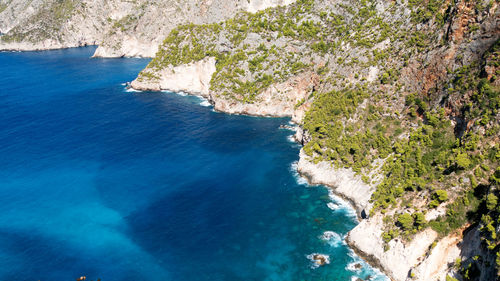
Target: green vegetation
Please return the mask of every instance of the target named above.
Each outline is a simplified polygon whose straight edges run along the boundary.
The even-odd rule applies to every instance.
[[[379,106],[384,97],[362,85],[347,86],[340,90],[317,94],[312,107],[304,119],[304,128],[311,134],[311,141],[304,146],[304,151],[316,161],[324,160],[333,162],[337,167],[349,167],[361,175],[378,167],[374,165],[376,159],[384,159],[383,164],[380,168],[383,175],[372,198],[373,205],[372,214],[376,212],[386,213],[395,208],[407,208],[409,212],[386,216],[385,220],[386,230],[381,237],[386,243],[398,236],[408,239],[418,231],[429,226],[443,236],[462,227],[468,222],[480,224],[486,246],[497,254],[499,250],[496,230],[499,226],[498,183],[500,182],[500,152],[499,145],[495,139],[498,135],[499,87],[493,85],[494,77],[489,80],[480,77],[482,69],[479,64],[473,63],[450,73],[453,86],[443,89],[451,99],[464,106],[456,110],[463,113],[463,124],[474,123],[475,127],[453,126],[445,108],[437,105],[435,98],[439,95],[416,93],[406,95],[405,108],[400,114],[384,115],[385,110]],[[426,198],[429,208],[446,207],[446,214],[427,223],[424,214],[428,208],[414,209],[412,202]],[[484,56],[491,66],[498,62],[498,42]],[[387,71],[381,74],[380,84],[390,84],[398,80],[399,73],[391,74]],[[473,276],[475,270],[473,264],[463,268],[463,276]],[[369,184],[370,179],[364,174],[362,179]],[[500,268],[500,254],[498,254],[498,265]],[[409,124],[413,124],[413,129],[409,129]]]
[[[407,213],[405,213],[401,215],[400,214],[397,221],[403,230],[411,230],[413,227],[414,221],[413,217],[409,214]]]
[[[262,91],[274,83],[283,81],[311,66],[301,60],[300,54],[270,44],[274,33],[279,32],[278,37],[290,37],[289,40],[316,40],[321,31],[316,23],[309,21],[304,21],[299,24],[298,10],[306,9],[313,2],[302,0],[287,13],[282,9],[270,9],[254,14],[242,13],[235,17],[219,24],[201,25],[187,24],[174,29],[164,41],[156,56],[141,75],[148,72],[153,72],[169,66],[176,66],[201,60],[206,57],[211,56],[217,59],[216,72],[212,77],[211,90],[235,100],[248,103],[253,102]],[[213,42],[217,42],[221,37],[228,41],[228,47],[232,51],[220,51]],[[245,40],[250,33],[259,34],[258,44],[248,44]],[[312,48],[324,52],[328,49],[325,43],[320,41]],[[298,16],[285,20],[284,14],[296,14]]]
[[[234,18],[218,24],[181,26],[171,32],[146,70],[140,75],[144,79],[156,79],[155,71],[168,67],[194,62],[209,56],[217,58],[216,71],[211,81],[211,90],[215,93],[240,102],[251,103],[259,99],[259,94],[272,84],[284,81],[303,71],[313,71],[320,76],[321,86],[296,104],[296,109],[304,104],[312,105],[303,120],[303,127],[312,138],[302,149],[314,162],[327,161],[338,167],[350,168],[361,176],[364,183],[378,185],[371,199],[373,206],[371,212],[384,214],[385,230],[381,237],[386,243],[397,237],[407,239],[429,226],[443,236],[463,227],[467,223],[480,223],[484,242],[494,253],[499,253],[496,231],[499,221],[498,190],[500,150],[497,137],[500,131],[498,120],[500,96],[496,82],[498,72],[489,79],[484,76],[484,66],[498,67],[500,54],[498,41],[480,60],[449,71],[430,88],[402,85],[409,80],[408,76],[426,69],[425,54],[434,49],[449,44],[444,24],[451,16],[451,4],[443,0],[408,0],[410,24],[382,17],[377,11],[375,1],[363,0],[352,5],[336,4],[335,9],[328,10],[311,0],[301,0],[291,6],[271,9],[254,14],[242,13]],[[464,277],[473,275],[474,266],[464,262],[461,266]],[[437,212],[445,209],[445,214],[430,221],[425,220],[427,212]],[[401,13],[396,3],[386,6],[386,13]],[[378,77],[369,77],[367,69],[373,66],[379,70]],[[381,177],[372,177],[368,175],[375,169]],[[480,7],[470,13],[478,13],[485,8]],[[413,73],[404,68],[412,65]],[[455,60],[464,61],[458,54]]]
[[[336,62],[341,67],[345,65],[352,68],[379,65],[384,66],[389,53],[398,51],[392,46],[387,50],[372,47],[385,41],[395,42],[401,40],[396,46],[400,49],[414,31],[402,30],[402,22],[391,22],[377,14],[375,1],[369,0],[360,1],[348,6],[340,3],[330,7],[319,5],[313,0],[300,0],[288,6],[265,10],[254,14],[242,13],[231,19],[217,24],[203,25],[188,24],[174,29],[164,41],[157,54],[148,67],[146,71],[153,72],[166,67],[190,63],[211,56],[217,58],[217,71],[211,82],[211,90],[228,98],[241,102],[254,102],[262,91],[273,83],[282,82],[303,71],[310,70],[322,75],[325,80],[330,80],[328,67],[311,62],[316,55],[334,54],[340,59]],[[399,68],[387,68],[380,78],[384,84],[393,83],[399,74]],[[355,57],[345,60],[351,56],[349,48],[341,47],[346,44],[356,47],[359,57],[367,56],[368,61]],[[366,79],[362,77],[361,81],[366,85]],[[393,6],[390,11],[397,12]]]
[[[37,14],[30,18],[29,21],[36,24],[39,28],[28,30],[23,30],[23,26],[18,25],[18,26],[1,37],[1,41],[12,42],[18,42],[23,41],[38,42],[48,38],[59,40],[61,40],[60,35],[60,28],[71,16],[77,8],[84,6],[83,2],[75,0],[59,0],[44,4]],[[2,7],[0,4],[0,10]]]
[[[498,83],[500,60],[500,44],[498,40],[477,62],[465,57],[458,51],[454,58],[455,62],[440,68],[428,60],[436,50],[443,50],[454,44],[449,37],[451,28],[445,24],[457,16],[457,1],[427,0],[390,1],[382,4],[373,0],[351,1],[325,5],[313,0],[299,0],[289,6],[270,9],[253,14],[243,12],[223,22],[203,25],[187,24],[175,28],[163,42],[156,56],[139,76],[140,80],[157,80],[161,69],[199,61],[207,57],[216,57],[216,70],[209,87],[216,94],[241,103],[254,103],[266,88],[306,71],[319,75],[320,85],[294,106],[311,105],[301,124],[312,138],[302,149],[314,162],[327,161],[338,167],[351,168],[366,184],[377,185],[371,199],[372,214],[383,213],[385,228],[381,238],[387,243],[397,237],[407,239],[429,226],[443,236],[462,228],[466,223],[479,224],[484,245],[497,256],[497,267],[500,268],[500,243],[496,230],[500,227],[500,168],[499,121],[500,93]],[[57,37],[58,29],[82,3],[72,0],[59,0],[45,7],[34,20],[47,23],[38,30],[13,30],[1,40],[18,41]],[[469,22],[460,35],[465,41],[472,40],[471,34],[481,32],[481,23],[494,2],[466,1]],[[114,32],[133,30],[142,13],[115,20],[107,19]],[[457,270],[469,281],[477,274],[476,260],[457,262]],[[445,209],[445,214],[430,221],[425,220],[427,212],[437,212]],[[495,73],[486,75],[486,67],[494,69]],[[374,169],[380,177],[370,176]],[[446,281],[457,280],[447,275]],[[371,71],[372,66],[377,74],[373,77]],[[426,81],[410,81],[418,78]]]
[[[8,6],[10,3],[10,1],[6,1],[6,3],[0,3],[0,13],[4,11]]]

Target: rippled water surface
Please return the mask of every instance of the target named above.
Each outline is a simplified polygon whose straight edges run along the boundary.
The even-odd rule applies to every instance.
[[[279,125],[288,123],[287,119],[256,118],[215,113],[198,98],[166,93],[126,92],[122,83],[132,80],[148,61],[143,59],[90,59],[94,47],[67,50],[24,53],[0,53],[0,280],[72,280],[84,274],[91,281],[101,277],[101,281],[132,280],[350,280],[354,277],[383,279],[356,257],[343,242],[343,236],[357,223],[351,210],[333,197],[322,187],[309,187],[299,182],[292,167],[298,156],[299,147],[287,139],[291,131],[279,129]],[[312,252],[330,255],[330,264],[317,268],[307,258]],[[355,272],[353,264],[362,262],[363,269]]]

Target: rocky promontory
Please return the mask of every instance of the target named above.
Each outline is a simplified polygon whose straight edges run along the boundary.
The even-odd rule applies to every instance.
[[[300,155],[300,159],[298,163],[297,170],[301,176],[305,177],[309,183],[329,186],[334,192],[350,202],[351,204],[356,210],[359,217],[367,217],[371,208],[370,200],[371,196],[375,189],[374,185],[367,184],[362,181],[360,176],[356,175],[350,168],[335,168],[330,162],[322,161],[316,163],[301,150]]]
[[[191,63],[170,68],[163,69],[159,72],[151,73],[146,70],[141,73],[143,74],[131,82],[131,87],[137,90],[146,91],[160,91],[183,92],[204,97],[205,98],[209,98],[210,81],[214,72],[216,71],[215,62],[215,58],[211,57],[208,57],[203,60]]]
[[[212,56],[199,61],[168,68],[164,68],[160,71],[156,71],[146,68],[131,84],[131,88],[142,91],[160,91],[183,92],[188,94],[200,96],[205,98],[213,105],[215,110],[231,114],[243,114],[257,116],[284,117],[303,116],[304,107],[296,107],[297,103],[302,100],[306,100],[308,96],[312,93],[314,87],[318,85],[318,76],[312,72],[305,72],[292,77],[281,83],[276,83],[271,85],[262,92],[257,99],[251,102],[246,102],[236,101],[222,94],[210,90],[210,82],[216,70],[216,59]]]
[[[77,1],[73,0],[52,0],[44,1],[9,0],[0,4],[0,38],[0,50],[10,50],[25,51],[54,49],[93,45],[99,45],[94,56],[99,57],[154,57],[159,45],[172,29],[181,24],[188,23],[202,24],[218,22],[231,17],[241,11],[255,12],[280,5],[288,5],[296,0],[244,0],[230,1],[226,0],[180,1],[170,0],[152,1],[142,0],[136,1],[100,0],[96,1],[90,0]]]
[[[500,276],[500,171],[500,38],[498,1],[426,1],[283,0],[125,1],[33,1],[12,0],[0,5],[0,49],[30,50],[99,44],[95,56],[138,56],[155,57],[130,85],[135,89],[149,91],[180,91],[204,97],[218,110],[229,113],[265,116],[288,116],[300,126],[295,138],[303,144],[297,170],[312,183],[326,185],[355,206],[361,221],[347,236],[347,241],[358,254],[396,280],[494,280]]]

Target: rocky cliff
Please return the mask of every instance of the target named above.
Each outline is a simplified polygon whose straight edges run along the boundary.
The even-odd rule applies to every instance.
[[[190,23],[200,24],[217,22],[232,17],[239,11],[245,11],[254,12],[271,7],[289,4],[294,0],[240,0],[236,1],[218,0],[188,1],[171,0],[151,1],[144,0],[134,1],[124,1],[118,0],[108,1],[100,0],[96,1],[90,0],[79,1],[73,0],[53,0],[43,1],[7,0],[0,3],[0,33],[4,34],[0,39],[0,50],[39,50],[52,49],[90,45],[99,45],[94,56],[107,57],[136,56],[145,57],[153,57],[157,50],[159,45],[172,29],[181,24]]]
[[[498,82],[495,77],[498,73],[498,4],[493,2],[484,3],[433,1],[388,2],[384,1],[354,2],[299,1],[289,6],[273,9],[253,15],[239,14],[230,20],[211,25],[178,27],[164,40],[155,58],[133,83],[134,87],[151,90],[169,89],[163,71],[200,64],[208,55],[216,60],[207,97],[218,111],[270,116],[291,116],[302,127],[296,137],[304,146],[297,169],[312,183],[330,185],[335,192],[351,202],[363,220],[348,236],[347,240],[358,254],[382,269],[394,280],[444,280],[448,278],[487,280],[495,278],[495,247],[492,243],[487,250],[481,241],[489,221],[480,222],[484,196],[490,196],[495,205],[496,182],[488,178],[498,170]],[[480,233],[469,237],[463,233]]]
[[[212,76],[216,71],[215,61],[215,57],[208,57],[199,61],[172,67],[165,68],[152,74],[144,74],[131,82],[131,87],[137,90],[146,91],[160,91],[185,92],[206,98],[213,105],[215,110],[232,114],[242,114],[258,116],[287,117],[291,117],[295,115],[297,119],[301,119],[301,110],[295,107],[300,100],[305,100],[312,91],[313,87],[319,83],[316,73],[309,72],[305,72],[292,77],[281,83],[275,83],[271,85],[262,92],[257,99],[250,103],[244,103],[236,101],[210,89],[210,83]]]
[[[299,172],[315,184],[324,184],[353,204],[362,220],[348,235],[347,241],[358,254],[396,280],[497,280],[500,263],[500,205],[498,200],[500,179],[500,83],[500,37],[498,1],[434,0],[387,1],[383,0],[211,1],[122,1],[29,1],[12,0],[0,7],[0,30],[4,33],[0,45],[5,49],[31,49],[100,44],[95,55],[110,56],[155,56],[149,64],[130,85],[135,89],[181,91],[206,97],[218,111],[263,116],[290,116],[300,127],[295,138],[304,145],[298,166]],[[12,16],[26,10],[21,19]]]

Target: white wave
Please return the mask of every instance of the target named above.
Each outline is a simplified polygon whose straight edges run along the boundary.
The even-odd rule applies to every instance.
[[[332,202],[328,202],[330,203],[327,203],[327,207],[334,211],[339,209],[340,207],[340,206]]]
[[[319,237],[323,240],[328,242],[328,244],[334,247],[337,247],[341,245],[345,245],[345,237],[339,234],[332,231],[326,231]]]
[[[141,91],[131,88],[126,88],[125,91],[128,92],[141,92]]]
[[[357,215],[355,209],[346,201],[334,194],[332,190],[329,190],[329,198],[333,201],[327,204],[327,205],[330,209],[335,210],[341,210],[345,212],[348,215],[352,217],[356,217]]]
[[[290,131],[295,132],[297,131],[297,126],[293,125],[281,125],[280,128],[281,129]]]
[[[358,275],[367,275],[371,277],[366,280],[381,281],[389,281],[390,279],[382,273],[379,269],[371,267],[371,266],[358,256],[357,256],[353,250],[349,248],[348,256],[352,258],[352,262],[347,265],[345,269],[353,272]],[[353,276],[354,279],[351,278],[351,280],[358,280],[359,276]],[[358,266],[361,265],[361,267]],[[365,279],[366,278],[360,278]]]
[[[128,84],[126,83],[122,83],[119,85],[125,86]]]
[[[304,177],[300,176],[300,175],[297,170],[298,165],[298,161],[294,161],[291,165],[290,170],[292,173],[298,184],[301,185],[309,186],[308,182]]]
[[[320,267],[320,266],[330,264],[330,258],[328,255],[316,253],[313,253],[306,256],[311,262],[311,268],[314,269]],[[320,260],[321,258],[322,260],[322,261]]]
[[[205,106],[206,107],[211,106],[210,102],[208,100],[204,100],[201,102],[200,103],[201,106]]]
[[[297,143],[295,138],[294,135],[289,135],[288,137],[287,135],[287,140],[292,143]]]

